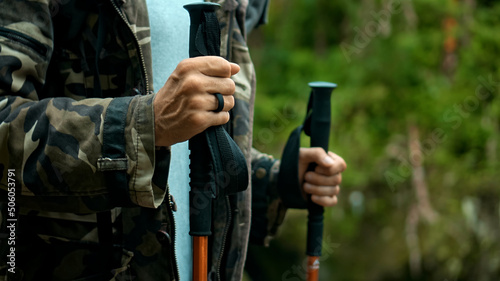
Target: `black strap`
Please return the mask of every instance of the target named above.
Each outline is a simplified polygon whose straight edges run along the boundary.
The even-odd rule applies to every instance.
[[[203,17],[196,36],[196,44],[200,51],[204,55],[220,55],[220,30],[219,23],[217,17],[215,13],[210,11],[203,11],[202,17]]]
[[[283,151],[278,179],[278,192],[286,208],[307,209],[307,201],[302,192],[298,178],[298,165],[299,161],[300,139],[301,133],[304,132],[307,136],[311,135],[312,106],[313,102],[313,93],[311,92],[307,108],[307,113],[303,124],[299,126],[291,133]]]
[[[247,163],[243,154],[233,139],[229,135],[225,129],[221,126],[208,128],[205,132],[208,146],[212,160],[216,185],[216,191],[222,195],[227,195],[236,193],[244,190],[247,188],[249,179],[248,176]],[[215,193],[217,197],[219,194]]]
[[[206,130],[205,134],[212,159],[216,184],[217,185],[216,192],[218,191],[224,195],[233,194],[246,189],[249,181],[247,165],[246,159],[236,143],[222,126],[215,126]],[[220,56],[220,28],[216,13],[212,11],[204,11],[200,27],[205,37],[206,55],[213,55]],[[198,33],[196,42],[198,47],[200,47],[198,39],[199,35]]]
[[[304,209],[307,208],[307,202],[303,196],[298,178],[299,148],[300,150],[300,136],[303,130],[303,125],[301,125],[292,132],[285,146],[281,160],[280,171],[278,177],[278,191],[279,195],[282,200],[285,207],[290,208]]]
[[[302,189],[300,188],[299,177],[299,161],[300,139],[301,132],[304,132],[307,136],[311,136],[312,105],[314,96],[312,92],[309,96],[309,101],[307,104],[307,113],[303,123],[292,131],[285,146],[281,159],[280,172],[278,176],[278,192],[284,204],[286,208],[307,209],[307,202],[302,193]]]

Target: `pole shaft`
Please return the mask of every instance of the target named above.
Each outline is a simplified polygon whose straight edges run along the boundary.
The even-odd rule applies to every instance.
[[[320,260],[319,262],[320,257],[318,256],[308,256],[307,261],[307,273],[306,280],[309,281],[318,281],[319,277],[319,266]]]
[[[208,236],[194,236],[193,239],[193,281],[206,281],[207,279],[208,265],[207,267],[208,255]]]

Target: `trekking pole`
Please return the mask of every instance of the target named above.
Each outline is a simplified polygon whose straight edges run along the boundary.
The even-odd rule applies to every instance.
[[[330,135],[331,104],[330,100],[332,91],[336,88],[336,84],[327,82],[312,82],[308,84],[312,89],[309,99],[306,117],[303,123],[291,132],[282,154],[280,170],[278,177],[278,193],[285,207],[299,209],[308,209],[307,240],[306,254],[308,255],[307,276],[307,281],[318,281],[319,261],[321,254],[323,231],[323,207],[316,204],[311,201],[311,195],[307,196],[307,200],[304,199],[302,189],[297,177],[289,176],[292,175],[298,175],[298,170],[300,142],[302,132],[309,136],[311,147],[321,147],[328,153],[329,133]],[[317,165],[313,163],[308,166],[308,171],[313,171]]]
[[[189,140],[190,158],[190,186],[191,188],[189,196],[190,204],[190,234],[193,238],[193,281],[206,281],[208,272],[208,238],[211,234],[212,199],[215,198],[216,191],[215,180],[211,163],[211,156],[209,152],[207,140],[204,133],[200,133]],[[190,14],[189,58],[207,55],[218,55],[221,50],[210,50],[210,46],[206,45],[206,27],[202,23],[202,18],[205,19],[206,15],[216,20],[215,11],[220,5],[213,3],[199,3],[185,5],[184,7]]]
[[[312,82],[308,84],[312,89],[311,98],[310,100],[312,111],[310,119],[310,139],[311,147],[322,147],[328,154],[328,148],[330,131],[331,115],[331,97],[332,91],[336,88],[336,84],[324,82]],[[309,194],[307,204],[308,214],[307,243],[306,254],[308,255],[307,270],[307,281],[317,281],[319,277],[319,261],[321,254],[323,235],[323,215],[324,211],[323,207],[318,205],[311,201],[311,197]],[[308,166],[308,170],[314,170],[317,165],[315,163]]]

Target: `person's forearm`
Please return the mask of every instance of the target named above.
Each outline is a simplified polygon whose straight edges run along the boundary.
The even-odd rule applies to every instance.
[[[277,191],[277,178],[279,171],[280,161],[275,159],[271,156],[260,152],[253,148],[252,149],[252,224],[250,236],[250,242],[262,245],[268,245],[271,238],[275,236],[279,227],[282,223],[287,210],[283,205]]]
[[[6,169],[15,169],[17,183],[21,195],[40,197],[37,201],[40,208],[54,208],[50,197],[67,198],[83,197],[87,206],[66,206],[65,208],[87,209],[96,211],[118,205],[134,204],[147,207],[157,207],[163,199],[166,181],[157,176],[160,187],[154,185],[152,179],[156,162],[164,160],[155,158],[153,115],[151,103],[153,96],[140,96],[127,98],[74,100],[67,98],[55,98],[32,101],[19,97],[3,95],[0,99],[0,150],[6,152],[1,154],[0,162]],[[124,181],[120,183],[113,173],[123,173]],[[161,152],[164,158],[168,158],[169,150]],[[1,183],[3,190],[7,185],[4,176]],[[168,164],[160,164],[167,169],[164,173],[168,173]],[[46,199],[48,203],[42,203]]]

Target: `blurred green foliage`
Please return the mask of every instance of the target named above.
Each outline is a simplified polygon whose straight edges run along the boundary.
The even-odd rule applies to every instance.
[[[307,82],[321,80],[339,84],[332,97],[332,132],[330,148],[346,160],[348,168],[344,174],[339,204],[325,211],[325,237],[320,280],[478,280],[500,280],[500,174],[499,170],[500,116],[500,2],[489,0],[382,0],[271,0],[268,24],[251,34],[248,39],[257,74],[257,96],[255,112],[254,147],[279,157],[290,132],[301,123],[304,117],[309,91]],[[248,264],[251,280],[302,280],[305,245],[305,210],[290,210],[278,237],[272,241],[270,248],[251,247]]]

